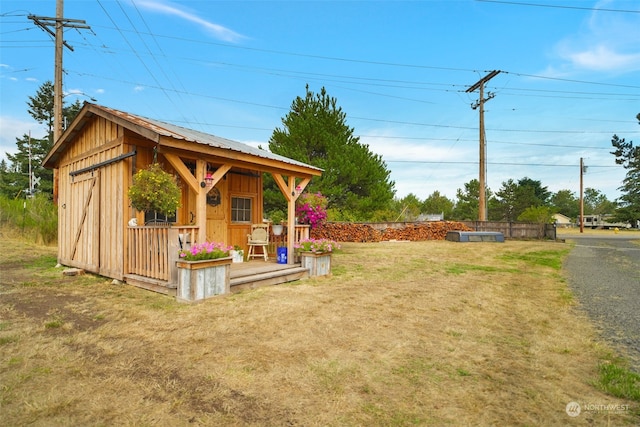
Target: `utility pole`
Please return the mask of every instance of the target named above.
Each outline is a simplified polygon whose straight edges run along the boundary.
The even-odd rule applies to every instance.
[[[29,163],[28,168],[29,172],[29,197],[33,197],[33,188],[34,190],[33,183],[32,165],[31,140],[31,131],[29,130],[28,138],[29,145],[29,149],[28,153],[29,157]]]
[[[580,158],[580,212],[580,216],[579,220],[580,226],[580,233],[584,233],[584,208],[583,185],[583,176],[587,169],[584,165],[583,158]]]
[[[54,129],[53,144],[55,144],[62,133],[63,107],[63,47],[67,47],[69,50],[74,51],[73,47],[64,41],[64,28],[90,29],[85,20],[69,19],[63,18],[63,0],[56,0],[56,18],[40,16],[29,15],[28,18],[50,35],[54,37],[55,43],[54,97]],[[56,31],[53,31],[48,27],[54,27]]]
[[[471,105],[472,109],[479,108],[479,196],[478,221],[486,221],[487,217],[486,188],[486,146],[484,120],[484,102],[492,99],[495,95],[489,91],[487,99],[484,98],[484,84],[492,78],[499,74],[501,70],[494,70],[481,79],[465,91],[469,93],[479,89],[479,99]]]
[[[56,18],[31,15],[27,16],[39,27],[49,34],[54,37],[55,43],[54,91],[54,125],[52,147],[62,135],[63,123],[63,47],[67,47],[70,51],[74,51],[73,47],[64,41],[64,28],[91,29],[84,20],[70,19],[65,19],[63,11],[63,0],[56,0]],[[57,204],[58,196],[58,182],[57,169],[53,170],[53,201]],[[56,31],[53,31],[48,27],[54,27]]]

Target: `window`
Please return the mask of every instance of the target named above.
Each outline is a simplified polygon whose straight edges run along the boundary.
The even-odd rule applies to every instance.
[[[231,222],[243,222],[250,223],[252,220],[252,199],[243,197],[232,197],[231,202]]]
[[[150,212],[145,212],[145,224],[164,223],[176,222],[176,212],[171,215],[167,216],[161,213],[155,211]]]

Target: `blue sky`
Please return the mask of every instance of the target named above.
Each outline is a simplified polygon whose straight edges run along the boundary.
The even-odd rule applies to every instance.
[[[554,192],[565,188],[579,193],[579,158],[589,167],[584,185],[602,191],[613,201],[625,173],[610,154],[612,134],[639,143],[640,126],[635,118],[640,111],[640,5],[637,0],[584,1],[570,0],[483,1],[471,0],[417,1],[264,1],[65,0],[64,18],[85,20],[92,30],[66,29],[65,39],[75,51],[64,50],[64,101],[96,99],[99,104],[265,148],[296,96],[304,96],[306,83],[316,93],[324,86],[347,115],[347,123],[372,152],[381,155],[391,172],[398,198],[413,193],[423,200],[436,190],[454,200],[457,189],[478,176],[478,111],[471,108],[479,94],[465,91],[491,70],[503,71],[486,84],[485,91],[496,95],[486,103],[487,186],[496,192],[507,179],[533,178]],[[52,38],[26,17],[30,15],[54,17],[56,1],[1,1],[0,9],[0,157],[15,150],[15,138],[29,132],[40,139],[46,133],[28,114],[26,102],[54,72],[54,46]]]

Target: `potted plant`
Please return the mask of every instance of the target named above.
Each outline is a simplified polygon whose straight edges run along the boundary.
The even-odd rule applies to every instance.
[[[336,250],[340,249],[339,243],[329,239],[317,239],[310,238],[306,239],[302,239],[293,246],[298,252],[303,253],[305,252],[317,254],[331,253]]]
[[[131,201],[131,206],[139,211],[146,212],[157,212],[167,216],[174,215],[180,203],[181,191],[174,176],[163,170],[160,164],[154,163],[147,168],[138,170],[133,178],[133,183],[128,191],[128,195]]]
[[[234,263],[242,263],[244,259],[244,250],[238,245],[234,245],[234,249],[230,251],[230,254]]]
[[[282,223],[285,217],[284,211],[278,209],[270,212],[269,218],[272,223],[272,230],[274,235],[281,235],[283,231],[283,227]]]
[[[229,268],[232,261],[230,254],[233,247],[214,242],[194,243],[189,249],[180,250],[178,255],[179,259],[176,263],[178,270],[178,287],[176,296],[179,301],[192,302],[205,299],[213,296],[230,292],[230,277]]]

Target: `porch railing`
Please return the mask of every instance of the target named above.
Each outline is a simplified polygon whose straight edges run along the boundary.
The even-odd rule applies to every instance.
[[[198,233],[198,226],[179,226],[163,224],[155,224],[151,226],[142,226],[128,227],[127,232],[127,269],[126,273],[143,277],[170,284],[177,284],[177,269],[174,262],[178,259],[178,253],[181,248],[188,248],[191,243],[195,243],[195,237]],[[294,243],[308,237],[310,229],[308,225],[295,225]]]
[[[268,248],[268,252],[275,255],[277,246],[286,246],[288,241],[288,237],[287,228],[285,227],[281,235],[274,235],[271,228],[270,231],[270,243]],[[295,225],[294,234],[294,244],[304,239],[308,239],[310,235],[310,225]]]
[[[164,282],[173,283],[177,282],[177,271],[175,267],[175,262],[178,257],[178,252],[181,247],[186,248],[194,241],[193,236],[197,235],[198,227],[188,226],[152,225],[154,226],[144,226],[128,227],[127,234],[128,253],[127,258],[127,273],[136,275]]]

